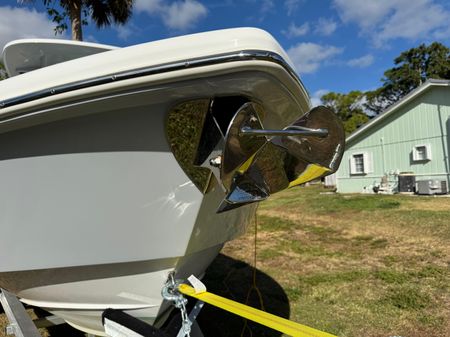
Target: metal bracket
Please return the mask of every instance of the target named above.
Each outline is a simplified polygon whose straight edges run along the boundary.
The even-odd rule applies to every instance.
[[[196,320],[197,317],[204,305],[204,302],[198,300],[195,305],[193,309],[191,311],[188,317],[191,322],[192,322],[191,331],[191,336],[194,337],[203,337],[203,333],[202,333],[198,324]],[[181,337],[185,336],[185,332],[183,328],[184,327],[181,327],[176,337]]]
[[[6,335],[14,335],[17,337],[41,337],[40,333],[32,320],[26,311],[23,305],[16,296],[9,292],[5,290],[0,288],[0,300],[9,321],[9,324],[6,328]]]
[[[141,320],[126,313],[121,310],[115,309],[108,309],[103,312],[102,321],[106,332],[108,336],[115,337],[165,337],[174,336],[175,331],[171,330],[168,332],[158,329]],[[193,322],[191,327],[190,334],[191,337],[204,337],[196,321],[196,317],[197,317],[204,304],[203,302],[199,300],[189,314],[189,319]],[[182,324],[176,336],[177,337],[182,337],[186,336],[185,328]]]

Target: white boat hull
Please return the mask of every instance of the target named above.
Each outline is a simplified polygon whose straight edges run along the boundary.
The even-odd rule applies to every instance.
[[[88,87],[84,86],[58,94],[31,99],[23,89],[23,83],[30,83],[29,87],[39,93],[40,77],[47,74],[55,84],[59,83],[58,72],[67,72],[67,78],[77,82],[76,67],[83,68],[83,60],[93,60],[87,69],[99,75],[123,68],[128,63],[152,62],[153,48],[137,47],[136,52],[115,50],[60,64],[25,74],[0,82],[0,94],[10,89],[12,97],[0,97],[6,103],[0,113],[0,201],[0,285],[19,296],[23,302],[41,307],[61,317],[74,326],[86,332],[102,335],[101,312],[108,308],[122,309],[151,323],[163,316],[169,306],[163,302],[160,292],[169,272],[176,271],[177,277],[184,278],[192,274],[201,276],[226,242],[243,233],[253,218],[256,204],[243,206],[220,214],[215,212],[227,193],[212,179],[205,195],[199,190],[180,166],[172,151],[167,135],[168,112],[178,103],[194,99],[210,99],[215,97],[240,96],[264,104],[264,126],[281,129],[309,109],[309,100],[300,82],[278,62],[255,59],[235,60],[230,62],[207,63],[202,66],[139,76]],[[283,53],[277,43],[259,30],[235,30],[223,34],[221,44],[214,36],[211,40],[222,47],[217,54],[246,47],[239,40],[248,41],[248,48],[260,43],[262,49]],[[98,69],[103,56],[111,70]],[[87,78],[87,70],[82,69],[79,76]],[[186,45],[173,42],[173,46],[183,49]],[[204,38],[200,36],[194,39],[199,46]]]
[[[5,187],[0,195],[2,221],[1,256],[8,256],[1,261],[0,281],[2,286],[16,293],[24,303],[41,307],[63,318],[81,330],[102,335],[101,314],[107,307],[126,310],[152,323],[161,310],[162,300],[160,292],[169,272],[176,270],[179,276],[184,278],[192,274],[201,275],[220,250],[223,243],[242,233],[250,221],[255,206],[248,206],[221,216],[208,213],[211,204],[218,206],[225,193],[217,187],[205,197],[184,173],[170,151],[164,132],[164,117],[168,110],[148,105],[148,110],[140,107],[70,118],[15,131],[0,135],[5,145],[0,170],[0,182]],[[134,138],[138,144],[132,144],[129,138]],[[121,136],[127,140],[119,144]]]
[[[73,282],[34,286],[18,292],[23,303],[42,308],[63,319],[76,328],[88,333],[99,335],[105,335],[100,319],[103,311],[107,308],[120,309],[153,325],[157,317],[164,317],[169,307],[167,303],[164,304],[160,293],[169,273],[176,270],[178,277],[185,278],[192,273],[200,276],[216,256],[223,245],[219,245],[197,253],[180,258],[117,264],[92,266],[91,268],[85,266],[59,269],[23,272],[15,275],[28,279],[28,283],[46,283],[41,280],[61,280],[65,277]],[[9,276],[14,282],[14,275]]]

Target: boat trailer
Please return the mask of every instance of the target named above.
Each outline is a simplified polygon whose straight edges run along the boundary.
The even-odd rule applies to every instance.
[[[192,286],[170,277],[162,290],[163,299],[173,302],[174,306],[181,311],[181,327],[176,335],[171,334],[155,327],[118,309],[108,309],[103,312],[102,320],[107,336],[118,337],[204,337],[196,319],[201,310],[206,303],[268,327],[290,336],[301,337],[335,337],[337,336],[286,319],[251,307],[206,291],[206,287],[192,275],[189,279]],[[17,297],[4,289],[0,289],[0,300],[10,323],[6,328],[6,334],[18,337],[42,337],[37,328],[65,323],[63,320],[50,316],[44,319],[33,321]],[[197,301],[188,315],[186,307],[187,301],[186,296],[193,297]],[[95,337],[88,334],[87,337]]]
[[[22,302],[13,294],[3,289],[0,289],[0,301],[2,305],[9,322],[5,329],[5,334],[9,336],[13,335],[17,337],[42,337],[38,329],[57,325],[64,324],[64,320],[53,315],[34,320],[30,316],[27,312]],[[175,337],[162,330],[156,328],[120,310],[114,309],[108,309],[103,312],[102,321],[108,336],[113,337],[145,337],[149,336],[156,337]],[[183,322],[181,327],[176,335],[176,337],[183,337],[187,335],[193,337],[204,337],[196,321],[197,317],[204,305],[203,301],[197,301],[189,314]],[[91,334],[87,334],[87,337],[95,337]]]

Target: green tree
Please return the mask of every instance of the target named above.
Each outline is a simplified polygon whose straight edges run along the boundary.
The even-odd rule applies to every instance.
[[[450,49],[438,42],[434,42],[429,45],[422,44],[415,48],[410,49],[401,53],[394,61],[395,67],[386,70],[382,79],[383,84],[380,88],[366,93],[367,103],[365,104],[366,108],[378,114],[392,104],[399,100],[411,91],[421,85],[428,79],[432,78],[437,79],[450,79]]]
[[[98,28],[109,26],[114,22],[116,24],[124,24],[128,21],[132,14],[133,4],[134,0],[42,0],[46,8],[48,13],[56,24],[55,31],[56,34],[61,33],[68,29],[67,18],[71,25],[72,39],[81,41],[83,39],[82,30],[82,25],[87,24],[87,19],[89,16]],[[18,0],[23,3],[35,1],[33,0]]]
[[[368,121],[369,118],[364,111],[363,106],[363,102],[365,98],[363,93],[359,91],[352,91],[347,94],[337,93],[331,92],[324,95],[321,98],[323,104],[333,109],[341,120],[343,124],[346,134],[349,134]]]

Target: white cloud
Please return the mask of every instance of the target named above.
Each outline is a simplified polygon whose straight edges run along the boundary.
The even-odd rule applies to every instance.
[[[341,53],[344,49],[333,46],[321,45],[313,43],[307,42],[309,43],[300,43],[288,49],[287,53],[297,69],[300,74],[313,73],[320,67],[321,63]]]
[[[400,38],[415,40],[422,38],[433,38],[441,36],[442,32],[449,31],[450,11],[446,10],[442,5],[438,4],[433,0],[385,0],[371,1],[349,0],[334,0],[334,5],[337,10],[342,21],[346,23],[354,23],[358,25],[363,33],[371,37],[375,45],[379,47],[388,41],[393,39]]]
[[[257,16],[253,19],[255,19],[260,22],[263,22],[272,10],[274,9],[275,5],[273,1],[274,0],[248,0],[251,2],[255,4],[255,6],[260,5],[259,10],[259,12],[256,12]]]
[[[310,30],[308,21],[307,23],[306,21],[305,23],[299,26],[295,25],[295,23],[291,23],[287,31],[284,30],[281,32],[289,38],[302,36],[306,35],[309,31]]]
[[[361,28],[365,29],[372,27],[378,23],[392,10],[392,6],[397,0],[383,0],[371,1],[349,0],[334,0],[334,4],[343,22],[356,22]]]
[[[171,29],[183,31],[190,29],[201,19],[207,15],[207,8],[200,2],[196,0],[186,0],[176,1],[169,3],[167,1],[157,0],[136,0],[135,7],[138,12],[143,12],[149,15],[155,15],[161,17],[162,20],[165,26]]]
[[[310,96],[312,106],[314,107],[318,106],[322,104],[321,97],[326,94],[330,92],[328,89],[320,89],[316,91],[315,91],[311,97]]]
[[[118,38],[125,41],[132,35],[135,34],[135,30],[136,30],[134,26],[130,24],[131,25],[117,25],[112,28],[117,32],[117,34]]]
[[[320,35],[328,36],[332,34],[336,30],[338,26],[337,22],[332,19],[328,19],[321,17],[314,25],[314,33]],[[311,31],[309,22],[306,22],[299,26],[292,22],[287,30],[283,30],[282,33],[289,38],[298,37],[303,36],[307,34]]]
[[[263,13],[266,13],[273,9],[275,5],[274,4],[272,0],[262,0],[261,10],[259,10]]]
[[[303,0],[285,0],[284,5],[286,7],[288,16],[291,16],[296,11]]]
[[[98,43],[100,42],[91,34],[90,33],[87,37],[83,37],[83,40],[87,42]]]
[[[347,62],[347,65],[351,67],[357,67],[362,68],[370,66],[374,61],[374,59],[373,55],[369,54],[366,55],[358,58],[356,58],[352,59]]]
[[[6,7],[0,7],[0,53],[5,44],[12,40],[24,38],[55,38],[54,29],[54,25],[47,17],[46,13],[39,12],[34,9],[23,8],[4,6]]]
[[[136,0],[134,6],[135,9],[139,12],[145,12],[148,14],[152,15],[157,13],[163,10],[164,4],[163,6],[162,0]]]
[[[325,18],[321,18],[320,17],[315,27],[315,33],[321,35],[328,36],[332,34],[337,28],[337,23],[333,19],[329,19]]]
[[[170,5],[163,13],[163,20],[166,26],[172,29],[185,30],[191,28],[195,25],[196,22],[207,15],[207,10],[205,6],[199,2],[194,0],[184,0],[186,1],[175,2]]]
[[[440,5],[434,4],[428,0],[415,0],[404,4],[401,9],[396,10],[383,25],[380,34],[379,38],[381,41],[399,37],[402,38],[413,39],[430,36],[434,34],[435,30],[448,26],[450,18],[450,12],[446,11]]]

